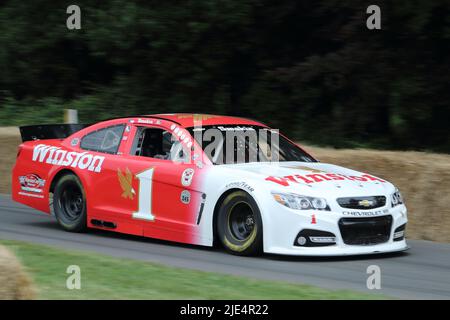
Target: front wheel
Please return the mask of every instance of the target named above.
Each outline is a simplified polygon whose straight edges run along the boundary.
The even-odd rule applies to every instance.
[[[261,254],[263,246],[263,232],[261,215],[257,205],[253,198],[247,193],[243,191],[237,191],[226,196],[219,209],[217,221],[217,229],[218,235],[223,245],[227,251],[233,254],[247,256]]]
[[[53,208],[55,216],[58,222],[66,231],[77,232],[85,231],[87,227],[86,220],[86,199],[84,190],[78,177],[72,174],[68,174],[60,178],[56,184],[53,199]]]

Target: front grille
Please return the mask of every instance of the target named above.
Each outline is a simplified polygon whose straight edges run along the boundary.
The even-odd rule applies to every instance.
[[[339,227],[344,243],[348,245],[371,245],[383,243],[388,241],[390,236],[392,223],[392,218],[391,214],[386,216],[363,218],[341,218],[339,221]]]
[[[363,197],[350,197],[338,198],[337,201],[340,206],[344,208],[353,209],[365,210],[366,209],[373,209],[385,206],[386,202],[386,196],[365,196]]]

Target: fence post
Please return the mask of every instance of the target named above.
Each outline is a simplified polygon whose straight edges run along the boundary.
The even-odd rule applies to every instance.
[[[73,109],[64,109],[64,123],[69,124],[78,124],[78,114],[77,110]]]

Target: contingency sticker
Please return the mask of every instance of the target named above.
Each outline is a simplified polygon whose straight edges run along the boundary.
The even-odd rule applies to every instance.
[[[193,177],[195,172],[194,169],[190,168],[188,168],[183,171],[181,179],[181,184],[184,186],[190,186],[192,182]]]
[[[191,197],[191,193],[187,190],[183,190],[181,193],[180,198],[181,202],[185,204],[189,204],[190,202]]]
[[[23,176],[19,176],[19,181],[21,188],[21,190],[29,192],[37,193],[41,193],[43,192],[43,188],[45,185],[45,180],[41,179],[38,175],[34,174],[30,174]]]

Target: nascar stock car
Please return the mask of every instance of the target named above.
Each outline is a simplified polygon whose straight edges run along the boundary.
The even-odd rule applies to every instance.
[[[111,119],[90,125],[41,125],[20,127],[23,142],[19,148],[12,176],[12,196],[13,200],[55,216],[61,227],[67,231],[80,232],[92,228],[198,245],[210,246],[220,242],[231,254],[252,255],[263,252],[290,255],[326,256],[368,254],[401,251],[407,249],[405,234],[407,211],[400,193],[396,187],[384,179],[331,164],[321,163],[280,133],[257,121],[235,117],[193,114],[159,114]],[[258,139],[249,139],[249,133],[255,133]]]

